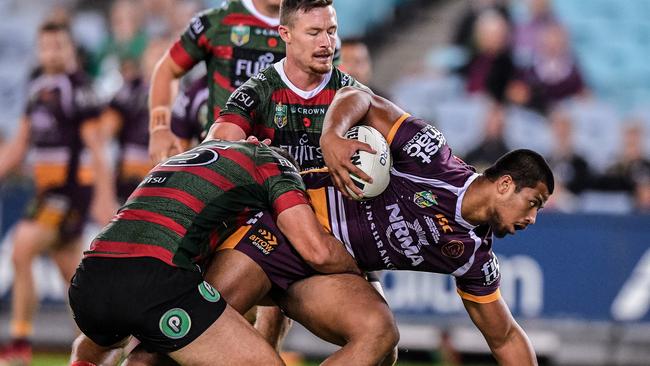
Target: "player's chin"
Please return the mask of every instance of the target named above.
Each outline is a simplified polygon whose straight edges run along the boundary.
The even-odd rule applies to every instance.
[[[328,62],[316,62],[312,63],[310,69],[314,72],[318,74],[324,74],[328,73],[332,70],[333,66],[331,62],[327,61]]]
[[[509,234],[513,235],[515,233],[513,232],[512,232],[505,227],[499,227],[499,228],[494,230],[494,235],[498,238],[502,238]]]

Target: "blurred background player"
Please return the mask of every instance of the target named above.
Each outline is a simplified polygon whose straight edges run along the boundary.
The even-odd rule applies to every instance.
[[[39,65],[29,84],[29,98],[24,116],[16,136],[2,151],[4,162],[0,167],[0,179],[4,178],[12,169],[19,165],[30,148],[33,158],[34,177],[37,193],[26,215],[18,224],[13,237],[14,248],[12,258],[15,274],[13,288],[11,321],[10,325],[11,343],[0,355],[0,360],[17,364],[29,364],[31,357],[30,337],[32,333],[32,324],[37,305],[32,270],[32,263],[35,257],[47,251],[57,265],[65,281],[69,281],[80,259],[81,248],[80,237],[92,201],[92,213],[96,220],[105,223],[113,212],[111,202],[114,198],[110,177],[104,155],[104,141],[97,125],[99,109],[87,78],[78,69],[73,41],[67,26],[56,23],[44,23],[38,31],[38,53]]]
[[[117,160],[116,175],[116,191],[120,202],[124,202],[152,167],[147,150],[149,137],[148,130],[149,115],[148,110],[149,81],[156,63],[165,52],[168,44],[165,39],[153,39],[149,41],[141,60],[137,76],[131,80],[126,81],[101,115],[101,123],[107,134],[108,140],[116,136],[119,151]]]
[[[387,98],[391,97],[386,92],[376,87],[373,83],[373,68],[371,55],[368,47],[363,40],[355,38],[350,38],[342,40],[340,52],[341,57],[339,69],[348,74],[361,83],[367,86],[377,94]]]
[[[285,47],[278,34],[280,0],[236,0],[225,3],[222,7],[209,10],[199,14],[192,20],[185,32],[161,60],[152,77],[150,100],[150,141],[149,148],[152,159],[157,162],[174,153],[179,153],[181,148],[177,138],[170,129],[172,100],[175,93],[175,81],[189,71],[193,66],[202,61],[206,63],[210,106],[207,112],[208,129],[232,92],[249,78],[283,57]]]

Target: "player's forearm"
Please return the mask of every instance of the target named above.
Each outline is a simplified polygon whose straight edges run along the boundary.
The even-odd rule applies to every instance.
[[[311,267],[322,273],[330,274],[339,273],[355,273],[360,274],[361,272],[350,254],[345,249],[342,243],[330,234],[324,234],[318,246],[321,249],[313,251],[308,257],[303,257]]]
[[[327,139],[333,136],[341,137],[353,126],[364,119],[372,103],[372,95],[369,93],[360,89],[352,87],[345,87],[338,91],[336,96],[333,100],[325,116],[323,125],[321,141],[321,147],[327,143]]]
[[[492,351],[500,366],[520,366],[537,365],[536,355],[531,343],[524,331],[517,325],[514,325],[510,330],[505,340],[502,344],[491,344],[495,342],[488,342]]]
[[[174,98],[178,91],[178,79],[185,73],[178,65],[174,65],[173,60],[167,55],[157,64],[152,76],[149,94],[150,130],[158,126],[165,126],[169,127],[171,124],[171,106]]]

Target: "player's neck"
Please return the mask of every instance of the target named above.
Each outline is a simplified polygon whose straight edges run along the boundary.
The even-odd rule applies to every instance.
[[[326,78],[327,74],[319,74],[312,72],[306,71],[303,69],[295,62],[290,58],[288,56],[283,64],[283,68],[286,76],[294,86],[304,91],[310,91],[318,87],[323,81]]]
[[[461,207],[461,215],[467,222],[473,225],[480,225],[489,222],[492,195],[490,192],[492,186],[491,182],[481,175],[472,182],[464,195]]]
[[[263,15],[272,18],[278,18],[279,16],[279,6],[275,6],[266,4],[264,1],[260,0],[252,0],[253,5],[258,12]]]

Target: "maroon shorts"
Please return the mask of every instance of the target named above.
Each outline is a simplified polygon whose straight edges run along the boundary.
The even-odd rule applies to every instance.
[[[249,220],[249,225],[243,226],[226,240],[218,249],[235,249],[245,254],[259,265],[266,274],[275,288],[285,290],[295,282],[319,273],[306,263],[282,234],[276,225],[270,213],[264,212]]]

